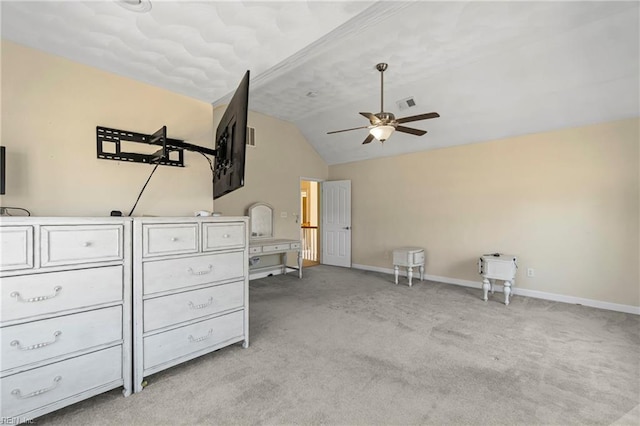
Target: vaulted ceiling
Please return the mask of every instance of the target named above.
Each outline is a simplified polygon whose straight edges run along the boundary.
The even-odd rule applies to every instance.
[[[252,70],[250,109],[294,123],[329,165],[457,145],[631,117],[640,116],[640,2],[468,2],[361,2],[314,2],[292,1],[200,2],[151,0],[151,10],[142,13],[129,10],[118,3],[135,4],[141,0],[72,2],[1,2],[3,38],[218,105],[226,103],[246,69]],[[420,137],[395,132],[387,142],[362,145],[367,129],[328,135],[328,131],[369,125],[359,112],[380,112],[380,77],[374,66],[381,61],[390,64],[385,74],[384,109],[399,117],[437,111],[442,117],[410,124],[429,133]],[[401,110],[397,101],[412,97],[417,105]]]

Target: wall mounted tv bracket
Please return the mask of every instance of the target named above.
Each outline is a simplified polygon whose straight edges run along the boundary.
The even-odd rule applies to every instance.
[[[158,164],[180,167],[184,167],[184,150],[197,152],[215,157],[218,153],[216,150],[191,144],[183,141],[166,137],[166,126],[164,126],[153,134],[149,135],[134,132],[96,126],[97,144],[97,158],[122,161],[138,162],[152,164],[160,163]],[[123,152],[121,141],[140,143],[159,146],[158,150],[152,154],[147,154],[131,152]],[[171,158],[172,151],[176,153],[178,158]]]
[[[193,145],[187,142],[176,139],[167,138],[167,126],[162,126],[158,131],[151,135],[97,126],[96,129],[96,141],[98,157],[106,160],[125,161],[130,161],[136,163],[141,163],[154,164],[159,163],[167,166],[184,167],[184,150],[196,152],[216,157],[216,150],[197,145]],[[133,152],[123,152],[121,141],[143,143],[150,145],[156,145],[161,148],[152,154],[145,154]],[[171,158],[172,151],[176,153],[178,158]]]
[[[174,146],[184,142],[182,141],[166,138],[166,126],[164,126],[152,135],[143,134],[134,132],[98,126],[96,127],[97,147],[97,158],[110,160],[135,162],[153,164],[158,163],[165,165],[180,167],[184,167],[184,156],[183,149]],[[159,150],[152,154],[148,154],[133,152],[127,152],[123,151],[121,142],[127,142],[142,143],[159,146]],[[169,156],[170,152],[177,153]]]
[[[217,144],[216,164],[214,173],[216,178],[220,179],[222,174],[226,174],[232,165],[229,156],[230,152],[229,141],[230,141],[228,129],[225,129],[222,133],[218,139]]]

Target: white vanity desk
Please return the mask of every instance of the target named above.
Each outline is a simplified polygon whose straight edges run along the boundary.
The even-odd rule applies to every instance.
[[[266,273],[279,269],[282,274],[285,274],[287,269],[287,253],[291,251],[297,251],[298,278],[302,278],[302,247],[301,240],[273,238],[273,208],[269,205],[265,203],[255,203],[249,207],[248,212],[251,230],[249,242],[250,272],[250,279],[254,279],[261,273]],[[279,263],[274,264],[260,265],[260,256],[273,255],[280,254],[279,259]]]

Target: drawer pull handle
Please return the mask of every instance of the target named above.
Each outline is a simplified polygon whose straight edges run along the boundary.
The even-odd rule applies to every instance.
[[[230,238],[230,234],[225,234],[224,233],[223,238],[227,239]]]
[[[178,238],[177,237],[173,237],[172,236],[171,241],[174,242],[178,241]]]
[[[50,391],[56,388],[61,380],[62,380],[62,376],[56,376],[53,380],[53,385],[47,388],[40,389],[24,395],[22,393],[19,389],[12,390],[11,394],[20,399],[24,399],[34,397]]]
[[[90,242],[84,242],[83,245],[83,247],[89,247],[93,244]]]
[[[208,339],[212,336],[213,332],[213,329],[210,329],[207,335],[197,338],[195,338],[191,335],[188,336],[188,338],[191,343],[195,343],[204,341]]]
[[[33,302],[37,302],[47,300],[55,297],[59,294],[63,287],[59,286],[55,286],[57,287],[54,287],[54,294],[46,296],[40,296],[26,299],[22,298],[22,297],[19,292],[15,291],[11,293],[10,292],[10,297],[14,297],[18,300],[16,301],[29,303]]]
[[[201,271],[195,271],[190,267],[186,270],[192,275],[205,275],[211,273],[213,269],[213,265],[209,264],[208,269]]]
[[[213,297],[210,297],[206,303],[200,304],[197,305],[190,301],[188,303],[188,307],[189,305],[190,309],[202,309],[207,307],[213,304]]]
[[[57,331],[55,332],[54,333],[54,338],[52,341],[40,343],[28,346],[21,346],[20,341],[18,340],[14,340],[10,342],[11,347],[12,346],[16,346],[19,350],[23,350],[24,351],[37,349],[45,347],[53,344],[57,342],[58,338],[62,333],[61,331]]]

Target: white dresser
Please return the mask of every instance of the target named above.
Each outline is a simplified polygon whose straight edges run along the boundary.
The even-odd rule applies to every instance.
[[[124,218],[82,218],[4,217],[0,221],[0,356],[0,389],[1,393],[0,418],[6,423],[23,422],[122,385],[125,396],[131,394],[131,220]]]
[[[170,367],[229,345],[243,341],[243,348],[248,346],[248,217],[195,217],[191,218],[150,217],[133,219],[134,256],[134,390],[139,393],[145,385],[145,377]]]

